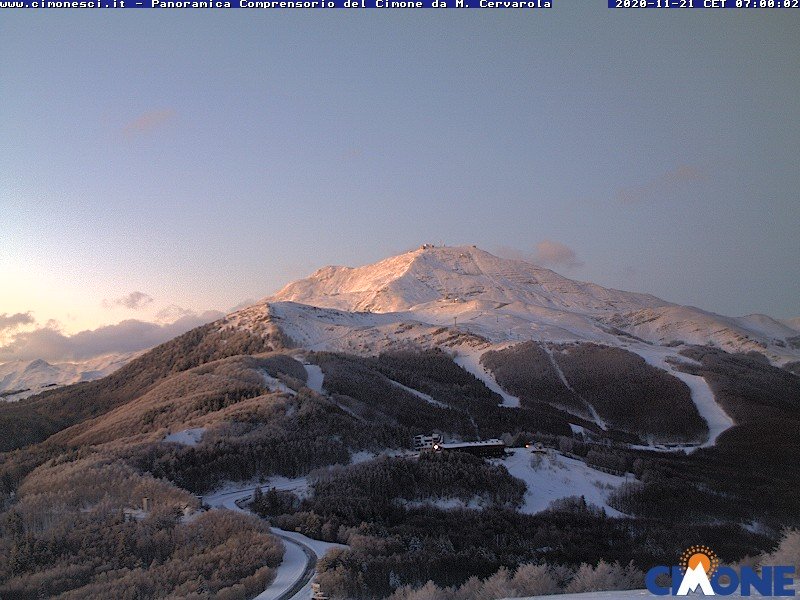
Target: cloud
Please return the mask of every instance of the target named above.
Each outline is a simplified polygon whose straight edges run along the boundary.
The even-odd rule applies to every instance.
[[[12,330],[24,325],[33,324],[35,321],[30,311],[23,313],[10,314],[4,313],[0,314],[0,332]]]
[[[216,311],[206,311],[199,314],[186,315],[171,323],[163,324],[134,320],[126,320],[114,325],[110,325],[69,335],[62,333],[57,322],[50,321],[43,327],[30,331],[18,332],[13,335],[10,342],[0,348],[0,362],[12,360],[31,360],[39,358],[49,361],[83,360],[111,353],[123,353],[144,350],[169,340],[189,330],[222,317],[223,313]]]
[[[123,127],[123,133],[129,137],[148,133],[161,127],[173,120],[177,112],[173,109],[159,109],[149,111],[144,113]]]
[[[705,181],[709,178],[705,171],[697,167],[689,165],[682,165],[664,173],[643,185],[623,188],[617,192],[617,200],[623,204],[638,204],[652,199],[658,195],[672,192],[682,185]]]
[[[534,263],[538,265],[549,267],[570,269],[583,266],[584,262],[579,260],[575,251],[567,245],[556,241],[546,239],[537,243],[532,251],[521,251],[515,248],[502,246],[497,248],[496,251],[500,256],[511,259]]]
[[[114,308],[120,306],[133,310],[138,310],[153,302],[153,298],[147,294],[140,291],[134,291],[124,296],[111,300],[103,300],[103,306],[108,309]]]
[[[584,263],[578,260],[575,251],[567,245],[556,241],[548,240],[544,240],[536,244],[534,256],[533,255],[534,262],[542,265],[549,266],[573,268],[582,266]]]

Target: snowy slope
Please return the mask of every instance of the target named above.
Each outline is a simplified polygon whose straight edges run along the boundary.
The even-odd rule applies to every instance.
[[[461,351],[453,358],[454,362],[479,379],[492,391],[500,395],[503,399],[502,406],[510,408],[515,408],[520,406],[520,401],[518,397],[508,394],[495,380],[491,373],[480,364],[480,358],[485,350],[481,349],[469,349],[466,351]]]
[[[661,344],[673,342],[701,345],[715,345],[729,352],[743,352],[754,351],[762,353],[777,363],[798,354],[798,350],[787,344],[787,340],[797,335],[794,330],[782,323],[765,315],[750,315],[743,317],[727,317],[692,307],[674,305],[614,315],[607,319],[608,323],[649,341]]]
[[[561,309],[589,311],[626,311],[667,305],[664,301],[652,296],[608,289],[589,283],[577,282],[561,276],[552,271],[521,261],[502,259],[472,246],[419,249],[386,259],[375,264],[357,268],[343,267],[325,267],[306,279],[291,283],[273,296],[272,301],[288,301],[349,311],[398,312],[439,302],[460,303],[475,299],[497,303],[516,303]]]
[[[165,442],[172,442],[190,446],[195,446],[201,441],[206,429],[201,427],[199,428],[190,428],[167,435],[163,440]]]
[[[696,308],[672,304],[652,296],[604,288],[595,284],[575,281],[529,263],[499,258],[472,246],[418,249],[363,267],[324,267],[309,277],[290,284],[271,297],[227,317],[224,326],[267,332],[277,327],[301,347],[314,350],[329,349],[370,355],[390,347],[417,346],[453,346],[453,336],[469,334],[496,344],[526,340],[568,341],[581,340],[616,345],[628,344],[633,336],[652,343],[712,344],[732,352],[758,351],[764,354],[777,365],[800,359],[800,344],[791,342],[799,333],[787,322],[781,322],[764,315],[726,317]]]
[[[730,352],[760,352],[777,365],[800,360],[800,340],[795,321],[779,321],[760,313],[741,317],[727,317],[693,307],[674,305],[649,295],[607,289],[594,284],[574,281],[526,262],[502,259],[472,246],[421,248],[363,267],[324,267],[309,277],[290,284],[271,297],[226,317],[220,326],[267,334],[279,330],[298,348],[317,351],[330,350],[370,356],[391,349],[441,348],[453,355],[457,363],[503,397],[503,407],[518,407],[519,399],[505,392],[479,362],[483,353],[528,340],[560,342],[587,341],[622,347],[637,353],[654,366],[668,371],[688,384],[698,410],[710,426],[709,446],[734,423],[718,404],[704,378],[675,371],[666,359],[680,360],[680,344],[714,345]],[[310,385],[321,390],[320,374],[309,370]],[[605,425],[594,415],[601,428]]]
[[[16,361],[0,363],[0,393],[18,390],[28,390],[18,394],[3,396],[3,400],[18,400],[50,388],[84,381],[88,381],[101,378],[115,371],[137,356],[138,353],[112,354],[103,356],[80,362],[49,363],[40,359],[29,361]]]
[[[685,383],[690,389],[692,398],[701,417],[707,422],[709,429],[709,439],[699,447],[708,447],[714,444],[721,433],[734,425],[734,421],[715,400],[713,393],[706,380],[702,377],[681,372],[667,362],[668,358],[678,362],[691,363],[690,359],[681,356],[672,348],[639,344],[633,344],[627,349],[638,354],[651,365],[665,370]]]
[[[532,466],[533,454],[527,448],[511,449],[511,455],[505,458],[491,461],[506,467],[511,475],[525,482],[527,488],[521,512],[532,514],[545,510],[555,500],[572,496],[583,496],[588,503],[604,508],[610,516],[623,516],[621,513],[607,504],[608,495],[625,482],[625,478],[593,469],[582,462],[559,454],[553,451],[546,455],[542,455],[537,466]]]

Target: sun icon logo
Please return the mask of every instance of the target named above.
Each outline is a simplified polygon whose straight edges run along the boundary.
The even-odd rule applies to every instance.
[[[710,578],[719,566],[719,559],[715,553],[709,548],[703,545],[693,545],[684,551],[680,558],[679,564],[684,572],[688,569],[695,569],[698,565],[702,565],[707,577]]]

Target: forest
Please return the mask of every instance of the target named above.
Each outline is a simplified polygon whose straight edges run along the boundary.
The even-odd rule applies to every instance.
[[[280,541],[270,534],[265,523],[255,518],[226,512],[199,512],[197,498],[165,481],[141,474],[107,454],[86,450],[36,468],[19,488],[15,504],[0,517],[0,596],[22,600],[55,597],[66,599],[151,598],[172,596],[242,600],[253,596],[273,578],[283,552]],[[145,496],[153,507],[146,513],[141,510]]]
[[[609,428],[623,431],[656,443],[695,442],[704,440],[708,434],[707,425],[699,414],[686,384],[662,370],[647,364],[640,356],[626,350],[592,343],[552,344],[525,342],[506,349],[485,353],[482,363],[489,368],[503,387],[520,398],[526,406],[551,404],[591,420],[589,404],[595,409],[599,417]],[[556,368],[560,369],[569,385],[569,389],[561,379]]]
[[[486,365],[524,402],[520,408],[498,407],[501,399],[442,350],[387,352],[373,358],[336,353],[306,353],[303,358],[323,369],[325,395],[307,388],[304,365],[285,353],[263,352],[279,342],[257,341],[240,332],[201,328],[144,355],[94,387],[82,384],[47,392],[26,401],[34,414],[47,419],[53,432],[44,442],[23,436],[24,422],[0,455],[0,597],[125,598],[133,585],[146,597],[250,598],[270,580],[281,557],[280,544],[268,533],[266,520],[203,510],[196,497],[228,481],[268,482],[270,476],[309,477],[310,493],[301,497],[264,486],[252,508],[270,522],[315,538],[346,543],[350,547],[320,561],[320,583],[334,597],[459,600],[507,590],[584,590],[593,585],[634,585],[645,568],[674,558],[685,547],[687,528],[730,563],[772,550],[784,526],[800,526],[798,378],[752,357],[705,348],[685,348],[685,369],[704,375],[738,423],[710,447],[690,453],[649,451],[628,446],[663,420],[666,398],[684,402],[678,379],[654,377],[642,360],[595,345],[548,348],[580,398],[587,399],[618,429],[601,430],[589,420],[568,413],[567,399],[553,405],[538,398],[559,384],[544,348],[524,344],[487,357]],[[501,437],[511,446],[536,441],[597,468],[630,475],[630,481],[611,496],[609,504],[630,517],[613,519],[581,497],[566,498],[534,516],[517,512],[525,489],[502,464],[458,453],[407,458],[413,434],[438,432],[450,440]],[[202,439],[194,446],[164,441],[166,435],[190,427],[203,428]],[[644,403],[627,422],[614,403]],[[348,465],[358,452],[394,454]],[[702,438],[690,410],[684,426]],[[142,498],[150,498],[154,508],[143,512]],[[569,423],[583,426],[583,433],[573,433]],[[613,386],[624,388],[619,396],[610,396]],[[523,373],[512,377],[507,364]],[[430,396],[431,402],[402,386]],[[228,341],[220,351],[218,335]]]

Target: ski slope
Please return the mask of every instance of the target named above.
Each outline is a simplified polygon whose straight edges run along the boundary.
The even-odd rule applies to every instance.
[[[519,398],[508,393],[502,389],[491,374],[480,362],[480,357],[486,349],[475,350],[463,348],[459,348],[458,354],[453,358],[454,362],[480,380],[492,391],[500,395],[503,399],[502,406],[510,408],[517,408],[521,405]]]
[[[618,517],[624,515],[607,504],[608,495],[626,482],[626,478],[593,469],[581,461],[561,455],[552,450],[546,455],[534,455],[528,448],[510,449],[510,455],[503,459],[495,459],[490,462],[505,466],[511,475],[525,482],[527,488],[521,513],[533,514],[546,510],[553,501],[572,496],[583,496],[587,502],[604,509],[611,516]],[[541,463],[535,469],[531,464],[535,456],[541,456]]]

